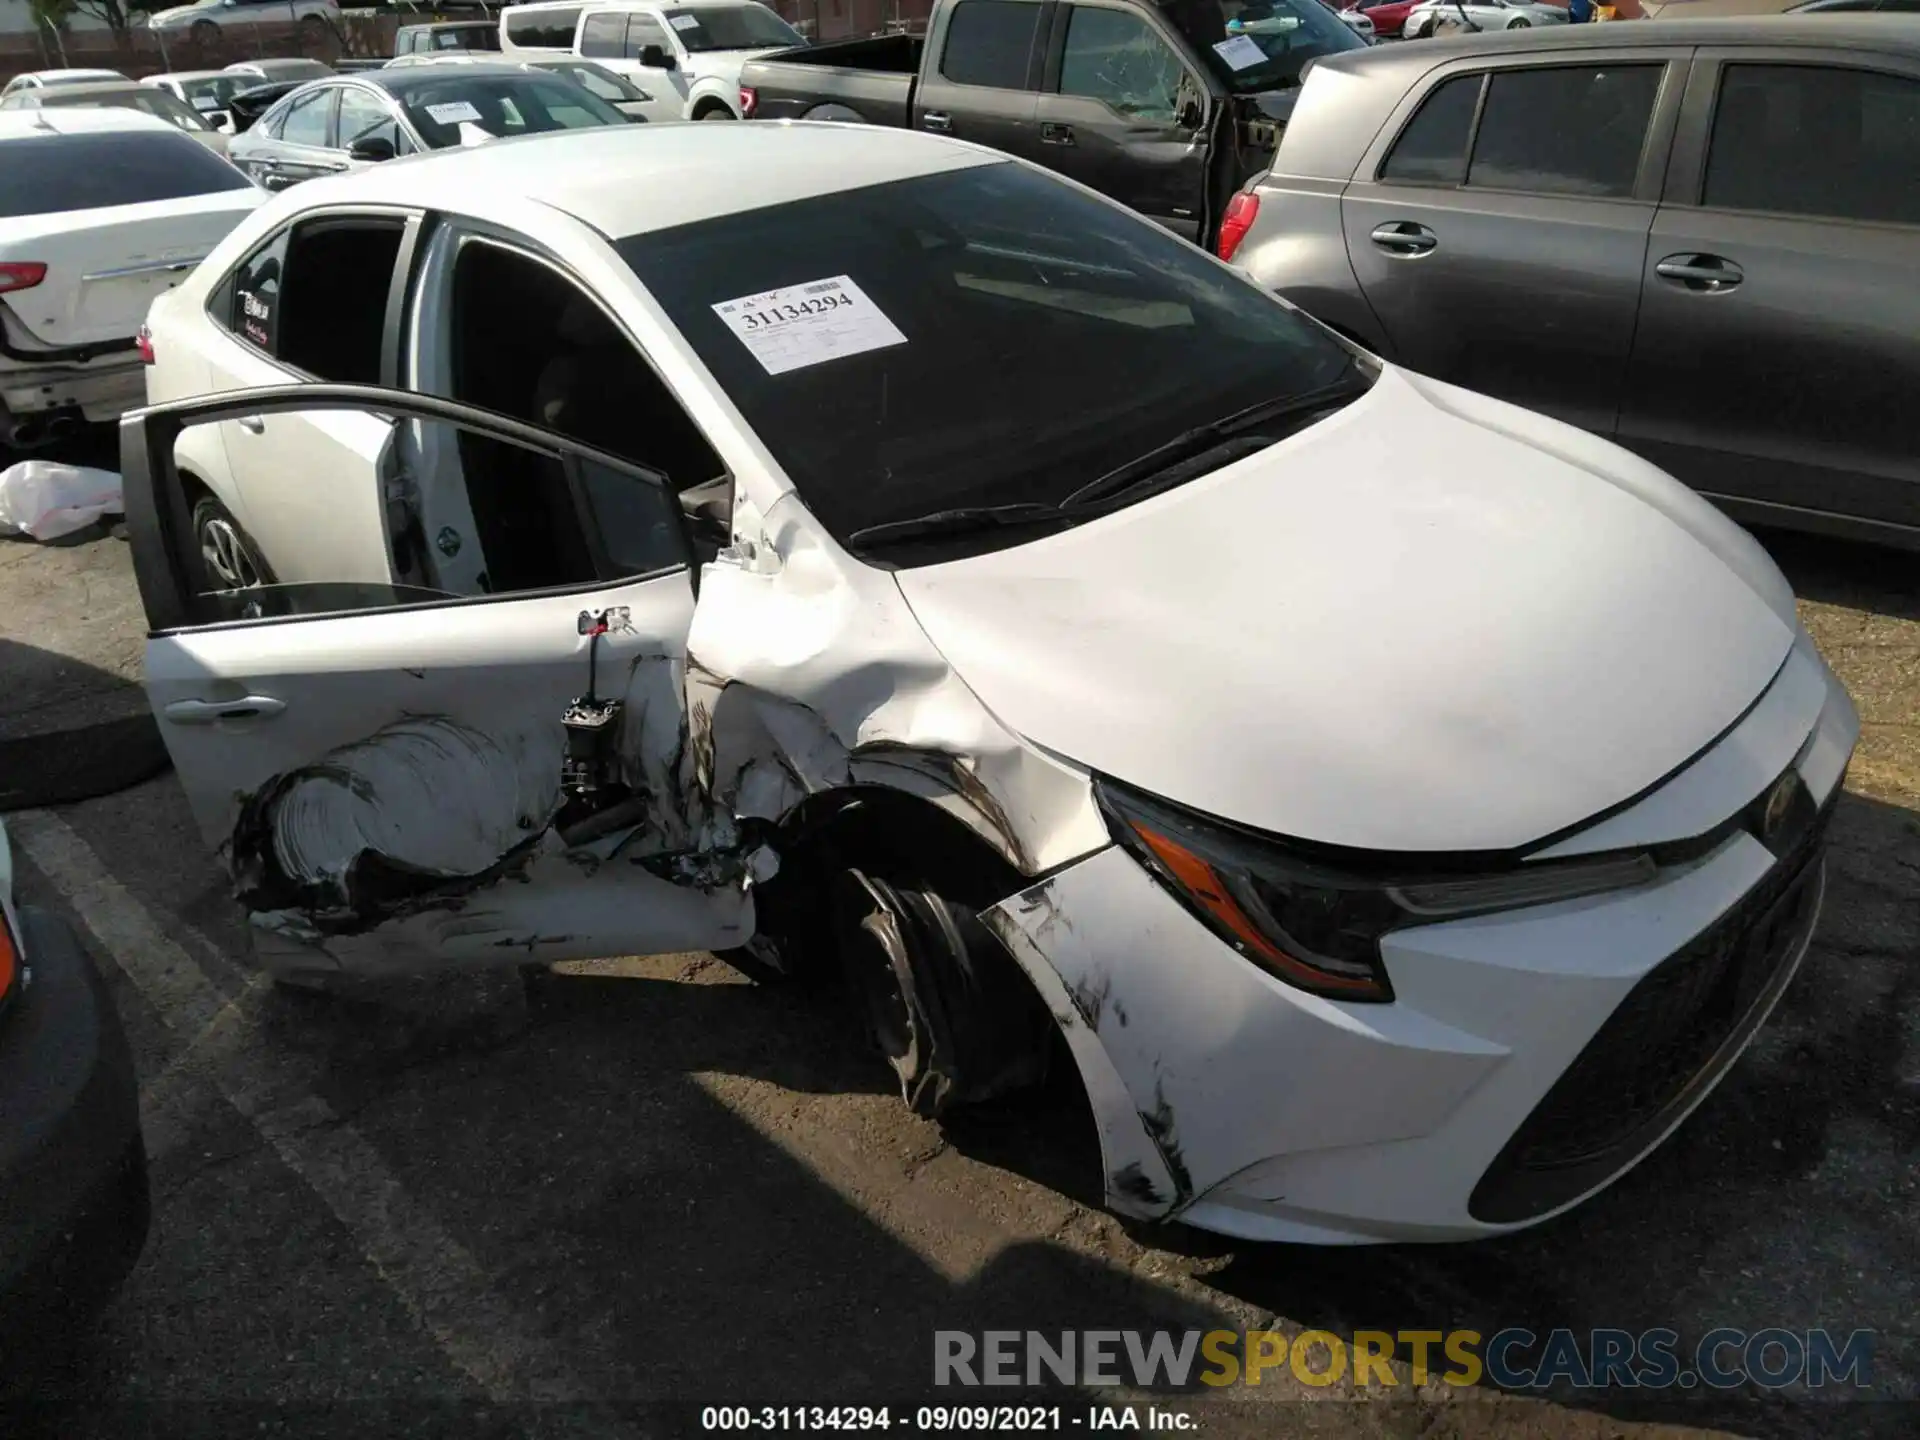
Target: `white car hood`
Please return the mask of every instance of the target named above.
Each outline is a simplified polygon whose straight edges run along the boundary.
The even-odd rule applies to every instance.
[[[1784,662],[1796,632],[1790,590],[1752,539],[1673,481],[1616,447],[1533,414],[1388,368],[1364,399],[1271,449],[1089,525],[989,555],[897,573],[898,584],[931,639],[997,717],[1040,746],[1147,791],[1264,831],[1331,844],[1394,851],[1506,850],[1524,846],[1622,804],[1681,766],[1740,718]]]

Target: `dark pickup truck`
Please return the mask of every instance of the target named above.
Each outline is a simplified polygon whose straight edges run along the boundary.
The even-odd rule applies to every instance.
[[[1316,58],[1367,44],[1319,0],[937,0],[925,36],[887,35],[823,44],[748,61],[741,70],[741,106],[748,118],[852,121],[923,129],[984,144],[1074,178],[1201,244],[1211,245],[1225,205],[1247,177],[1268,165],[1299,88],[1302,69]]]

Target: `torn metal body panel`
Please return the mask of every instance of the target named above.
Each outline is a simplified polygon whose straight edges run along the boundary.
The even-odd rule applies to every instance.
[[[778,822],[809,796],[848,785],[873,784],[917,795],[959,819],[1022,874],[1040,874],[1109,843],[1085,772],[1040,752],[998,721],[926,637],[889,573],[853,563],[823,542],[796,496],[772,505],[758,534],[747,542],[753,557],[708,566],[689,644],[688,708],[697,782],[725,817]]]

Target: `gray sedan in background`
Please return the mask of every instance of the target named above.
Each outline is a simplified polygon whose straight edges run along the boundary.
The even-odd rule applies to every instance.
[[[1633,449],[1752,523],[1822,530],[1920,550],[1920,86],[1920,27],[1907,17],[1837,14],[1641,25],[1573,26],[1455,37],[1326,57],[1309,73],[1272,165],[1230,202],[1219,249],[1235,265],[1318,318],[1406,367],[1570,421]]]
[[[230,159],[265,189],[281,190],[305,180],[418,152],[532,133],[628,123],[625,115],[569,78],[532,72],[513,64],[397,67],[314,82],[287,94],[253,126],[232,141]]]

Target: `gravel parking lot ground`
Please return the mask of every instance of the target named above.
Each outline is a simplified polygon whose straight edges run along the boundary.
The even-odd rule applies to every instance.
[[[1835,830],[1826,918],[1808,963],[1761,1041],[1680,1135],[1640,1170],[1570,1217],[1512,1240],[1463,1248],[1324,1251],[1234,1245],[1177,1228],[1132,1228],[1089,1206],[1096,1158],[1069,1083],[1003,1119],[945,1131],[907,1116],[829,998],[754,986],[709,956],[676,956],[590,967],[525,990],[514,973],[382,987],[342,998],[294,996],[250,979],[238,919],[171,777],[61,811],[10,815],[26,897],[71,913],[106,964],[140,1061],[157,1210],[145,1260],[73,1370],[37,1381],[59,1403],[33,1417],[65,1437],[142,1433],[479,1433],[530,1427],[591,1434],[687,1428],[714,1402],[859,1403],[928,1397],[934,1330],[1201,1327],[1366,1330],[1672,1326],[1690,1341],[1715,1326],[1874,1329],[1873,1400],[1560,1392],[1543,1401],[1482,1388],[1306,1391],[1289,1378],[1206,1407],[1208,1429],[1250,1433],[1616,1435],[1658,1422],[1754,1434],[1913,1434],[1920,1370],[1913,1318],[1920,1281],[1920,597],[1910,558],[1813,540],[1773,539],[1811,629],[1858,699],[1866,727]],[[672,1402],[618,1415],[569,1402]]]

